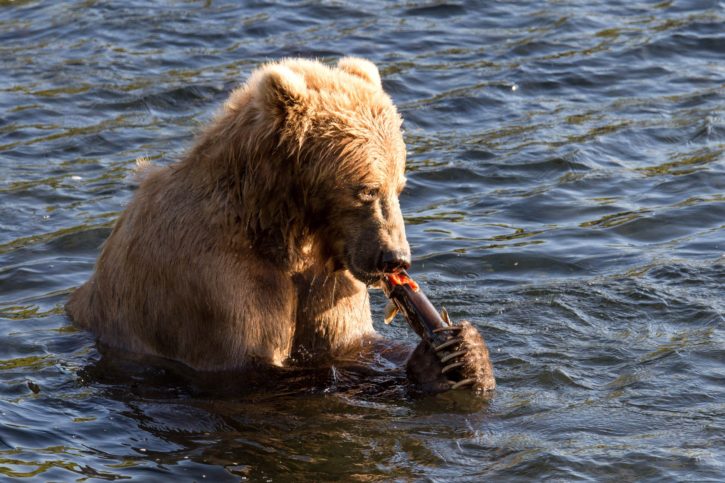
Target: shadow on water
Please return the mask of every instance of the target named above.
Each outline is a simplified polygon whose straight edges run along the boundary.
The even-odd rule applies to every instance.
[[[138,442],[132,446],[142,460],[151,459],[161,468],[168,465],[198,464],[201,468],[194,474],[219,479],[240,475],[255,479],[290,474],[318,475],[324,479],[356,479],[362,475],[384,477],[414,477],[418,472],[386,463],[407,455],[413,463],[418,459],[429,464],[441,459],[430,452],[412,430],[429,418],[484,418],[491,399],[475,396],[464,390],[436,396],[416,395],[407,384],[404,372],[401,368],[383,370],[353,362],[310,368],[257,368],[241,371],[199,373],[173,361],[124,353],[104,348],[101,357],[78,371],[80,385],[93,388],[96,395],[122,406],[118,414],[135,424]],[[176,467],[171,473],[181,475],[183,471]]]

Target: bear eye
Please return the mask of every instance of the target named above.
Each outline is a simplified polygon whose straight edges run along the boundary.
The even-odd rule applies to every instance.
[[[375,201],[378,197],[380,192],[380,188],[376,186],[362,186],[357,192],[357,198],[361,201],[365,203],[371,203]]]

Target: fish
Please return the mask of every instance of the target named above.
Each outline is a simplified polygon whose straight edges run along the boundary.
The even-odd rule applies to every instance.
[[[383,292],[389,300],[384,310],[384,322],[389,325],[397,314],[401,313],[414,332],[431,346],[443,366],[441,372],[448,380],[451,389],[469,388],[479,392],[492,391],[495,387],[495,380],[487,346],[479,331],[469,322],[453,323],[445,307],[438,312],[417,283],[403,270],[385,275],[383,279]]]
[[[395,317],[399,313],[399,309],[393,300],[389,300],[386,305],[384,309],[384,322],[386,325],[390,325]]]

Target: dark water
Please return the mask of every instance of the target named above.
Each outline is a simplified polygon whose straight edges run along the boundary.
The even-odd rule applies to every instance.
[[[715,1],[494,3],[390,2],[271,3],[173,2],[0,2],[0,477],[64,481],[89,479],[190,480],[492,480],[725,481],[725,255],[725,33],[723,4]],[[174,367],[100,354],[91,337],[70,327],[61,307],[72,289],[87,279],[103,239],[133,192],[131,172],[136,156],[145,155],[161,165],[175,159],[232,88],[263,60],[304,54],[330,61],[351,54],[370,58],[380,66],[385,86],[403,112],[409,152],[409,184],[401,200],[415,257],[413,271],[435,303],[477,324],[489,341],[500,387],[490,405],[455,396],[418,400],[408,398],[396,369],[371,375],[345,368],[284,376],[253,391],[236,391],[231,378],[207,382]],[[399,320],[393,327],[377,326],[388,337],[415,339]],[[381,294],[372,294],[380,321]]]

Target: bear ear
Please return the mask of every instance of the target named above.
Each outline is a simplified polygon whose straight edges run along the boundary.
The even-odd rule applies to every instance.
[[[380,75],[376,66],[371,62],[365,59],[353,57],[344,57],[338,61],[338,68],[350,74],[357,76],[378,87],[382,87]]]
[[[307,87],[304,78],[287,67],[279,64],[271,64],[258,71],[250,81],[257,96],[266,106],[275,109],[285,110],[303,101],[307,95]]]

